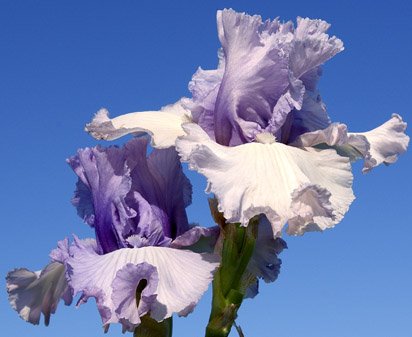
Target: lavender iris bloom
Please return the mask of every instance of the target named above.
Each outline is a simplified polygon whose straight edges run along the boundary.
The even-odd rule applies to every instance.
[[[157,112],[133,113],[110,119],[106,110],[101,110],[86,128],[94,137],[101,139],[114,139],[128,133],[150,133],[154,147],[162,148],[175,145],[183,161],[208,179],[207,191],[215,194],[219,202],[218,208],[229,222],[238,222],[246,226],[251,218],[258,214],[264,214],[270,222],[275,236],[279,236],[287,223],[287,233],[297,236],[309,231],[321,231],[332,227],[342,219],[354,199],[350,161],[364,158],[364,173],[381,164],[391,164],[407,149],[409,137],[405,135],[406,124],[399,115],[394,114],[390,120],[373,130],[362,133],[349,133],[345,124],[331,123],[317,88],[322,64],[344,49],[342,41],[327,34],[329,24],[321,20],[298,18],[296,27],[292,22],[281,23],[278,19],[263,22],[260,16],[251,16],[231,10],[224,10],[217,13],[218,34],[222,47],[219,53],[219,66],[213,70],[198,69],[189,85],[193,98],[186,98]]]
[[[122,148],[85,148],[67,161],[79,177],[73,202],[79,214],[95,231],[96,239],[79,240],[76,236],[72,244],[67,240],[59,241],[58,248],[51,252],[52,262],[41,272],[34,273],[21,269],[10,272],[7,279],[10,302],[23,318],[37,325],[42,311],[47,324],[61,297],[69,305],[74,294],[82,293],[78,304],[85,303],[90,296],[95,298],[105,329],[112,323],[121,322],[124,331],[132,331],[140,322],[140,317],[147,315],[160,322],[175,313],[184,316],[191,312],[208,286],[219,263],[217,256],[207,253],[196,253],[189,250],[178,249],[192,246],[202,237],[211,237],[211,242],[216,236],[216,230],[189,226],[185,210],[191,201],[191,184],[183,174],[177,154],[174,149],[154,150],[147,158],[147,140],[141,138],[131,140]],[[136,308],[136,290],[139,285],[142,289],[140,299]]]

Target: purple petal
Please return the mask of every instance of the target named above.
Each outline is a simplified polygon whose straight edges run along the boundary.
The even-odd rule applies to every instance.
[[[196,251],[205,252],[213,252],[214,247],[217,240],[219,236],[220,230],[218,226],[210,227],[208,228],[196,226],[190,229],[178,237],[171,243],[170,248],[182,248],[191,246],[196,245],[196,247],[190,247],[192,248],[196,248]]]
[[[187,217],[185,209],[191,202],[192,187],[189,181],[183,173],[179,158],[174,148],[159,150],[154,150],[146,160],[146,144],[141,141],[133,140],[126,145],[128,153],[128,167],[130,167],[132,180],[132,190],[138,192],[152,205],[156,206],[163,211],[166,215],[162,222],[164,234],[168,237],[174,238],[189,229]]]
[[[164,235],[163,228],[163,224],[168,222],[167,216],[164,211],[155,206],[149,204],[138,192],[134,192],[134,200],[138,203],[133,206],[138,210],[138,216],[136,217],[138,220],[136,227],[131,234],[126,240],[130,246],[137,248],[148,246],[168,246],[172,240]]]
[[[290,124],[282,126],[282,136],[281,141],[284,143],[291,143],[299,136],[305,133],[327,128],[331,122],[329,117],[326,111],[326,107],[322,101],[320,96],[316,91],[312,92],[307,90],[303,98],[302,107],[299,111],[295,109],[288,116],[290,119]]]
[[[98,147],[96,148],[88,148],[79,150],[76,156],[68,159],[68,162],[78,176],[81,181],[77,186],[82,186],[82,183],[89,188],[91,194],[80,193],[78,189],[75,195],[85,197],[92,197],[92,201],[78,201],[77,205],[81,205],[93,203],[94,213],[94,219],[93,224],[96,234],[97,243],[102,252],[106,253],[122,247],[126,247],[126,243],[123,238],[123,233],[129,230],[131,220],[137,213],[126,204],[125,199],[131,187],[131,180],[128,169],[125,162],[126,158],[123,150],[115,147],[111,147],[106,149]]]
[[[266,282],[274,282],[277,278],[280,272],[281,260],[278,256],[287,246],[285,241],[280,238],[275,238],[271,225],[265,216],[261,216],[258,229],[258,236],[256,242],[254,251],[248,266],[248,271],[257,277],[262,279]]]
[[[217,142],[226,145],[237,145],[231,141],[235,133],[242,143],[252,141],[259,130],[265,127],[272,115],[272,111],[277,101],[289,86],[289,62],[287,53],[288,43],[292,37],[290,32],[279,29],[279,24],[277,20],[263,24],[260,17],[237,13],[232,10],[218,11],[217,17],[219,37],[225,57],[225,72],[219,90],[216,101],[214,117],[215,135]]]
[[[76,189],[73,196],[71,201],[73,205],[77,210],[77,214],[82,218],[84,222],[94,228],[95,215],[95,211],[93,201],[93,197],[90,189],[83,181],[79,179],[76,184]]]
[[[117,308],[116,313],[119,319],[124,324],[128,324],[127,329],[129,331],[133,331],[136,326],[140,323],[140,317],[148,313],[157,297],[156,293],[159,281],[157,271],[155,267],[147,263],[133,264],[129,263],[117,272],[112,284],[113,291],[112,296],[113,305]],[[141,282],[143,282],[143,291],[141,291],[140,300],[136,308],[136,288]]]

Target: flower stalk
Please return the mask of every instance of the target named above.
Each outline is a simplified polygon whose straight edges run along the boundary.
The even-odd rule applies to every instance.
[[[221,264],[215,275],[213,283],[213,290],[212,307],[209,322],[206,328],[206,337],[224,337],[228,336],[237,316],[237,312],[241,305],[244,298],[247,286],[247,267],[252,256],[254,249],[258,231],[258,217],[251,219],[247,227],[243,227],[236,223],[226,224],[221,216],[214,210],[211,200],[211,208],[215,218],[221,227],[221,231],[220,238],[223,242],[221,250],[222,259]]]
[[[172,337],[172,330],[173,326],[172,321],[172,316],[160,322],[158,322],[152,318],[147,314],[141,317],[141,323],[135,328],[133,337]],[[138,309],[141,298],[142,293],[144,289],[147,285],[147,280],[143,279],[137,286],[136,291],[136,309]]]
[[[149,315],[146,315],[141,318],[141,323],[136,328],[134,332],[134,337],[172,337],[172,317],[166,319],[161,322],[158,322],[150,317]]]

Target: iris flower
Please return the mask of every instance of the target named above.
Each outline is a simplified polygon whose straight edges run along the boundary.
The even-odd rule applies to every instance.
[[[142,316],[147,315],[160,322],[175,313],[186,315],[191,312],[208,286],[219,263],[219,257],[210,253],[196,253],[187,249],[195,244],[202,237],[216,237],[215,229],[190,226],[184,209],[191,203],[191,184],[183,173],[177,153],[174,149],[153,150],[147,158],[147,140],[140,138],[131,140],[122,148],[112,147],[106,148],[98,147],[79,150],[76,156],[68,159],[69,164],[78,176],[77,187],[72,201],[82,219],[94,229],[96,239],[79,240],[76,236],[71,244],[68,239],[58,242],[58,248],[50,253],[51,261],[41,272],[32,272],[26,269],[17,269],[8,273],[7,282],[10,303],[26,321],[38,324],[42,312],[48,325],[51,313],[55,312],[60,298],[70,305],[74,295],[81,294],[78,304],[85,303],[90,296],[95,298],[105,329],[112,323],[121,322],[124,331],[132,331],[141,321]],[[136,289],[142,293],[136,307]]]
[[[309,231],[321,231],[332,227],[342,219],[354,198],[352,187],[351,161],[364,158],[364,173],[381,164],[391,164],[406,150],[410,138],[404,134],[406,124],[396,113],[387,122],[368,132],[349,133],[345,124],[331,122],[316,85],[322,73],[321,65],[344,49],[341,40],[327,34],[329,24],[321,20],[298,18],[296,26],[291,22],[281,23],[278,19],[263,21],[259,15],[252,16],[230,10],[217,11],[218,36],[222,46],[218,53],[219,61],[217,69],[209,70],[198,69],[188,86],[193,97],[185,98],[160,110],[132,113],[110,119],[106,110],[100,110],[86,128],[95,138],[111,140],[129,133],[136,134],[147,133],[152,136],[152,146],[159,148],[175,146],[182,160],[189,163],[189,167],[204,175],[208,180],[207,192],[213,192],[218,200],[218,208],[229,222],[236,222],[246,226],[251,218],[263,213],[271,224],[274,236],[280,236],[287,223],[287,234],[300,235]]]

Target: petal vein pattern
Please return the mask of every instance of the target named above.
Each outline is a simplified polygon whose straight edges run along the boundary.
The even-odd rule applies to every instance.
[[[239,222],[245,226],[252,217],[258,214],[265,214],[272,225],[274,234],[278,236],[286,222],[289,221],[288,233],[298,235],[306,231],[321,230],[332,227],[342,219],[354,197],[351,187],[353,180],[348,159],[337,155],[335,150],[319,150],[311,148],[300,149],[279,143],[265,144],[251,143],[233,147],[227,147],[213,142],[197,124],[187,124],[183,126],[188,135],[179,139],[176,143],[176,148],[183,160],[188,162],[190,168],[197,171],[208,178],[207,192],[215,193],[219,201],[219,211],[223,212],[228,222]]]
[[[145,296],[155,295],[151,303],[146,302],[145,306],[150,305],[150,310],[146,307],[145,312],[150,311],[151,317],[158,321],[168,318],[174,313],[185,315],[191,312],[195,305],[206,290],[213,278],[213,274],[219,263],[219,258],[212,254],[199,254],[188,251],[162,247],[125,248],[103,255],[99,255],[78,245],[72,249],[73,256],[68,260],[70,281],[75,293],[83,292],[85,296],[91,296],[96,297],[104,325],[121,321],[125,330],[130,330],[136,322],[136,317],[124,317],[125,311],[120,308],[116,307],[116,303],[122,303],[118,299],[120,295],[116,285],[120,282],[115,282],[118,272],[131,264],[142,267],[142,276],[146,276],[147,265],[153,266],[156,270],[158,284],[156,288],[148,283],[147,287],[154,288],[152,294],[145,294]],[[127,290],[134,292],[138,284],[134,284],[134,289]],[[122,312],[122,318],[117,314]]]

